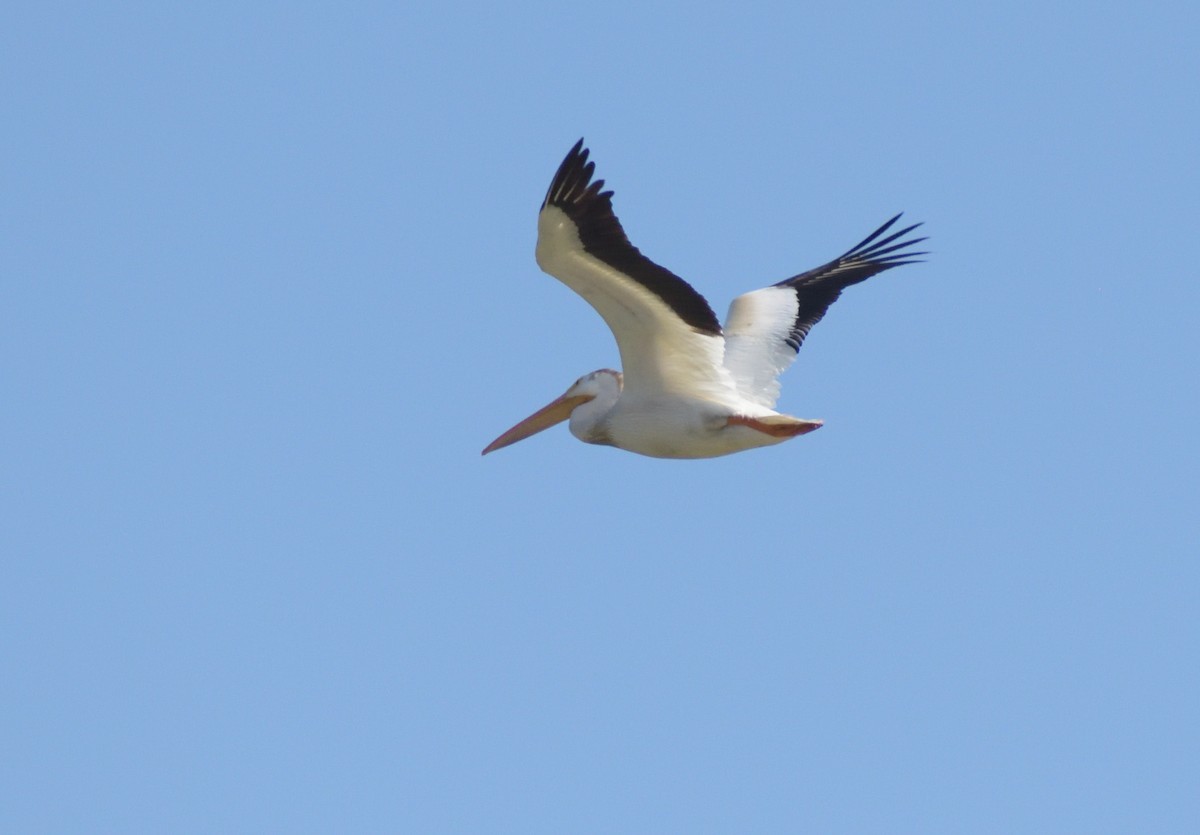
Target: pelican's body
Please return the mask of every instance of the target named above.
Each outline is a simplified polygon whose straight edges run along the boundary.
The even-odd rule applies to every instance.
[[[536,257],[540,267],[572,288],[601,314],[617,339],[624,373],[603,369],[581,377],[564,395],[497,438],[483,453],[504,447],[569,418],[571,433],[581,440],[660,458],[708,458],[781,442],[820,427],[822,422],[786,416],[773,409],[779,394],[778,375],[791,364],[805,336],[845,287],[889,268],[908,263],[919,253],[903,251],[924,238],[892,243],[916,227],[912,226],[876,240],[896,222],[898,215],[844,255],[823,266],[734,300],[723,329],[705,299],[682,279],[646,258],[629,242],[611,207],[611,192],[601,191],[603,180],[592,181],[593,166],[580,140],[562,162],[539,213]]]
[[[648,395],[622,394],[622,374],[609,368],[582,377],[565,396],[584,397],[595,391],[595,396],[574,407],[570,414],[570,430],[574,436],[588,443],[610,445],[629,451],[660,458],[707,458],[780,442],[807,429],[816,429],[820,422],[794,419],[740,400],[734,392],[714,392],[707,397],[684,393],[662,392]],[[784,430],[794,427],[800,431],[775,435],[728,421],[736,415],[745,418],[758,417],[783,421]]]

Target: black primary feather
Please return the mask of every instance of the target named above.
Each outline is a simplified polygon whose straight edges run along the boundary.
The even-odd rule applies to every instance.
[[[894,243],[923,224],[916,223],[877,240],[899,220],[903,213],[894,216],[857,245],[838,258],[814,269],[777,283],[776,287],[790,287],[795,290],[798,306],[794,324],[786,340],[791,347],[798,351],[806,336],[844,289],[888,269],[920,261],[918,256],[929,254],[923,251],[910,251],[908,248],[928,239],[924,236]]]

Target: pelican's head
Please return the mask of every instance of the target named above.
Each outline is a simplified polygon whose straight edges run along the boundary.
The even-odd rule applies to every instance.
[[[585,434],[597,420],[609,411],[620,395],[622,381],[620,372],[609,369],[601,369],[579,378],[563,395],[514,426],[497,438],[482,451],[484,455],[522,440],[572,417],[576,410],[585,404],[593,404],[587,409],[590,426],[577,428],[575,424],[580,415],[576,415],[572,423],[572,432],[587,441]]]

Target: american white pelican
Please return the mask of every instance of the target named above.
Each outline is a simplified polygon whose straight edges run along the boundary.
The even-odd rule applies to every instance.
[[[612,191],[602,191],[604,180],[592,181],[594,166],[581,139],[566,156],[552,181],[539,214],[536,259],[541,269],[563,282],[592,305],[611,329],[618,344],[624,373],[604,368],[581,377],[559,398],[499,436],[483,450],[483,454],[508,446],[569,418],[571,433],[581,440],[660,458],[707,458],[774,444],[819,428],[823,421],[796,418],[773,410],[780,391],[777,376],[792,363],[805,337],[843,290],[885,270],[913,262],[926,253],[909,251],[925,237],[896,242],[921,224],[909,226],[883,237],[901,216],[897,214],[851,250],[827,264],[733,300],[724,330],[706,300],[684,280],[645,257],[628,239],[611,206]]]

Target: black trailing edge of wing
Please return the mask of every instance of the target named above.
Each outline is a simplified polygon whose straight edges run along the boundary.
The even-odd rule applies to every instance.
[[[604,179],[592,180],[595,163],[588,161],[589,152],[580,138],[559,166],[542,206],[554,206],[563,211],[576,225],[581,242],[586,252],[626,275],[656,295],[688,325],[698,332],[718,336],[722,333],[719,321],[704,297],[683,279],[647,258],[630,242],[612,208],[612,190],[603,190]]]
[[[795,322],[786,341],[793,349],[798,350],[812,327],[820,321],[831,304],[836,301],[843,289],[892,268],[921,261],[918,257],[929,253],[922,251],[910,251],[909,248],[928,239],[923,237],[895,242],[923,224],[914,224],[881,238],[901,217],[902,213],[894,216],[857,245],[838,258],[822,266],[785,280],[775,285],[795,289],[798,305]]]

